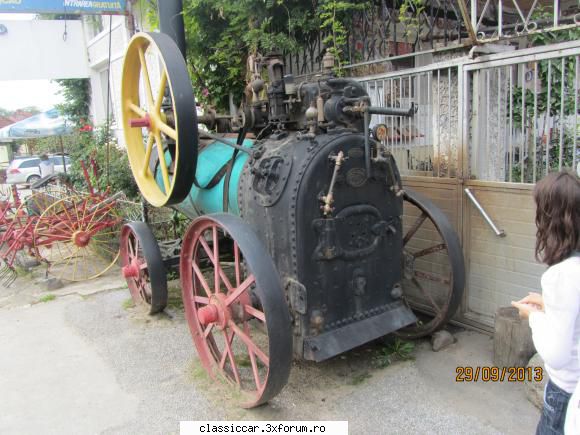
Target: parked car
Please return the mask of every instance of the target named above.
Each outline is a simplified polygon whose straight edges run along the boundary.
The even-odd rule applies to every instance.
[[[40,179],[40,168],[39,170],[40,159],[37,155],[24,158],[15,158],[10,164],[6,172],[6,184],[32,184]],[[61,155],[52,155],[48,158],[53,162],[55,174],[64,172],[64,167]],[[69,170],[71,162],[70,161],[70,157],[66,156],[64,157],[67,171]]]

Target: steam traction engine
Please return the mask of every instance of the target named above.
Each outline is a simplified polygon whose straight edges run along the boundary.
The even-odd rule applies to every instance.
[[[293,358],[321,361],[390,333],[409,338],[430,334],[445,323],[455,311],[461,299],[464,282],[463,259],[458,239],[445,215],[428,200],[404,188],[393,156],[380,142],[381,126],[369,133],[369,119],[373,113],[398,117],[413,116],[414,110],[373,107],[363,87],[354,80],[334,77],[331,72],[333,59],[326,57],[327,72],[311,81],[296,83],[277,56],[256,58],[250,63],[254,78],[246,89],[246,103],[236,117],[223,117],[238,134],[220,134],[198,129],[198,124],[214,124],[221,117],[212,113],[197,117],[194,95],[183,56],[171,38],[162,33],[134,35],[126,53],[122,93],[124,127],[131,167],[142,194],[154,206],[171,206],[194,219],[183,237],[179,268],[186,318],[202,364],[212,376],[221,375],[243,393],[243,406],[258,406],[275,396],[286,384]],[[123,270],[134,298],[148,303],[152,312],[163,310],[167,297],[165,273],[178,256],[163,255],[145,223],[132,223],[123,228],[121,250]],[[267,70],[267,83],[261,76]]]

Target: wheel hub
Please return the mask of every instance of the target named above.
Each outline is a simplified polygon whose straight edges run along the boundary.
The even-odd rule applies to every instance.
[[[225,300],[226,296],[222,294],[211,296],[209,304],[203,307],[198,310],[198,320],[203,326],[213,323],[220,329],[224,329],[231,317],[230,309],[226,305]]]
[[[134,261],[129,264],[123,267],[122,270],[123,277],[126,279],[129,278],[136,278],[139,274],[139,264],[135,261]]]
[[[82,248],[82,247],[86,247],[90,242],[91,238],[89,233],[84,231],[78,231],[73,234],[72,238],[75,245]]]

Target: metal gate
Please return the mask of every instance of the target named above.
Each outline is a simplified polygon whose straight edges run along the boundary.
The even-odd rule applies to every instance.
[[[579,146],[578,100],[580,41],[573,41],[470,59],[466,56],[417,68],[360,79],[370,93],[373,105],[407,107],[413,103],[418,109],[414,118],[375,116],[370,124],[385,123],[388,132],[385,144],[395,156],[407,187],[422,192],[443,209],[460,235],[466,260],[467,278],[465,297],[456,321],[491,330],[496,309],[540,288],[540,277],[545,268],[534,259],[535,228],[532,192],[534,183],[550,171],[577,167],[579,163]],[[428,245],[430,229],[424,228],[424,237]],[[424,264],[425,269],[433,270],[438,264]]]

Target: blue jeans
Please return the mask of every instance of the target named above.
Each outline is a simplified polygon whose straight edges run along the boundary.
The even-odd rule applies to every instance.
[[[536,430],[536,435],[560,435],[564,433],[564,426],[567,408],[571,395],[560,388],[550,380],[549,380],[544,393],[544,404],[540,420]]]

